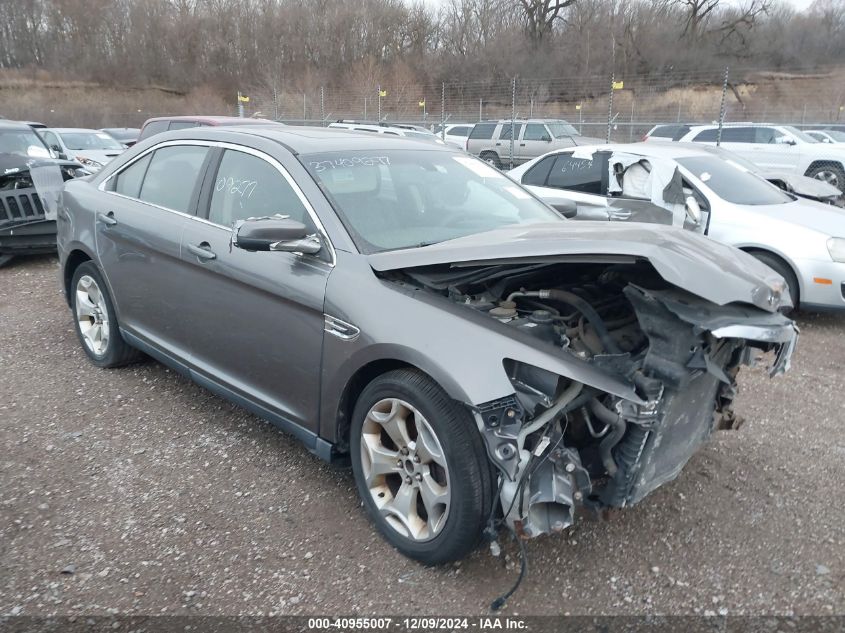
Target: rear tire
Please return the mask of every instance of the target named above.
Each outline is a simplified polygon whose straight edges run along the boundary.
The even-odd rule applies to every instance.
[[[416,370],[403,369],[389,372],[373,380],[362,392],[356,404],[350,431],[350,449],[353,472],[360,496],[371,519],[387,541],[406,556],[428,565],[435,565],[463,558],[477,545],[486,521],[490,514],[495,494],[495,478],[478,430],[469,411],[452,399],[429,377]]]
[[[79,265],[74,272],[70,288],[70,298],[76,333],[85,352],[93,364],[103,368],[119,367],[138,360],[141,356],[140,352],[127,344],[120,334],[115,311],[106,285],[102,276],[94,263],[89,261]]]
[[[481,152],[480,157],[481,159],[497,169],[501,170],[502,164],[499,157],[497,153],[492,151]]]
[[[750,254],[782,276],[786,281],[794,307],[791,309],[782,309],[781,314],[790,315],[797,311],[799,306],[799,297],[800,289],[797,278],[790,266],[780,258],[767,252],[753,251]]]

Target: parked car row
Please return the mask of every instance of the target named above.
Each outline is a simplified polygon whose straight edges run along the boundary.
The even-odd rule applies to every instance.
[[[767,351],[771,376],[787,371],[798,333],[782,310],[793,305],[787,282],[752,255],[679,226],[715,223],[721,210],[709,195],[734,186],[724,180],[721,158],[691,149],[681,172],[653,168],[654,179],[630,170],[643,159],[630,153],[611,159],[586,148],[562,149],[523,168],[535,182],[549,183],[563,174],[590,173],[576,182],[597,199],[616,190],[654,192],[671,184],[674,224],[569,221],[512,178],[459,148],[415,137],[341,129],[255,125],[183,129],[150,136],[108,163],[98,174],[65,183],[58,216],[58,245],[62,284],[81,347],[96,367],[119,367],[145,353],[279,426],[325,460],[349,460],[365,510],[385,539],[405,555],[431,565],[459,559],[504,528],[526,538],[563,530],[574,522],[577,507],[596,511],[631,506],[674,477],[714,431],[738,425],[731,408],[739,368]],[[751,175],[743,185],[793,203],[793,198]],[[569,150],[566,171],[556,163]]]

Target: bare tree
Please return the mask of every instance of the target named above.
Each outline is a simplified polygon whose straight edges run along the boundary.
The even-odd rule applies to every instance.
[[[528,36],[534,45],[540,45],[552,31],[555,20],[561,17],[562,10],[574,4],[577,0],[516,0],[522,9]]]

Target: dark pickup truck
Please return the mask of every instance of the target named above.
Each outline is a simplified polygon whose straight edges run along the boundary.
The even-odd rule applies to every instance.
[[[55,252],[56,246],[56,203],[63,181],[90,174],[77,162],[52,158],[49,150],[37,134],[26,124],[0,120],[0,266],[11,260],[14,256]]]

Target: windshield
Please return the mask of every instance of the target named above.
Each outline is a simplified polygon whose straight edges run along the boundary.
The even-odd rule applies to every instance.
[[[556,138],[560,138],[568,136],[578,136],[578,131],[573,126],[565,122],[551,122],[546,124],[552,135]]]
[[[823,133],[829,136],[833,140],[837,142],[845,142],[845,132],[834,130],[824,130]]]
[[[806,133],[794,127],[790,126],[783,126],[783,128],[800,140],[804,142],[811,143],[819,143],[820,141]]]
[[[122,150],[123,146],[117,141],[109,135],[103,132],[69,132],[60,134],[62,140],[65,146],[71,150]]]
[[[734,162],[721,159],[716,157],[701,156],[697,157],[678,158],[677,162],[692,173],[695,177],[709,188],[718,196],[727,202],[743,205],[765,205],[784,204],[794,200],[776,187],[760,177],[746,170]]]
[[[300,155],[300,159],[329,199],[361,251],[367,253],[424,246],[511,225],[564,220],[552,210],[494,168],[475,158],[460,153],[418,150],[351,151]]]
[[[16,129],[12,130],[0,130],[0,153],[6,153],[22,155],[35,158],[49,158],[50,154],[38,135],[30,129]]]

